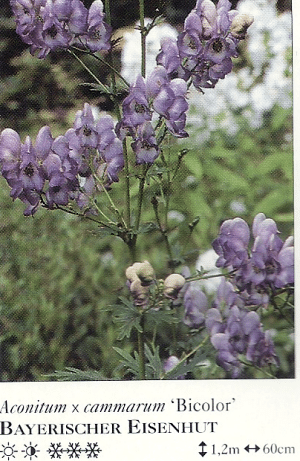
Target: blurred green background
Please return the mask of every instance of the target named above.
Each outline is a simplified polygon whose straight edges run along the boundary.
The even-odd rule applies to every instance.
[[[115,326],[105,308],[115,302],[124,289],[124,269],[131,261],[119,238],[99,235],[93,224],[63,213],[40,209],[32,219],[23,217],[24,206],[20,201],[12,202],[6,182],[0,177],[0,381],[27,381],[47,379],[45,375],[69,367],[100,370],[108,377],[118,377],[114,371],[120,360],[112,350],[113,345],[120,347]],[[181,214],[170,214],[170,239],[177,257],[193,269],[198,255],[209,248],[223,220],[240,216],[249,223],[259,211],[276,220],[283,239],[293,233],[293,168],[292,145],[292,108],[274,102],[271,107],[263,112],[261,124],[255,128],[248,123],[241,108],[229,108],[238,130],[233,135],[221,127],[222,115],[218,115],[220,125],[210,132],[209,137],[199,145],[197,128],[191,123],[189,140],[178,143],[172,140],[165,147],[165,152],[176,160],[183,148],[188,148],[172,191],[171,208]],[[9,127],[19,131],[22,141],[28,133],[34,137],[43,125],[49,125],[54,136],[64,133],[72,124],[75,112],[80,109],[87,100],[101,110],[112,111],[111,102],[80,84],[87,81],[87,75],[67,53],[57,52],[43,60],[31,56],[26,46],[15,33],[15,25],[8,5],[0,8],[0,130]],[[283,318],[272,315],[267,319],[268,327],[278,331],[276,342],[281,360],[280,377],[293,377],[293,339]],[[150,261],[160,278],[167,274],[167,258],[161,250],[163,243],[160,233],[151,232],[139,247],[139,257]],[[194,6],[194,1],[169,1],[146,2],[150,17],[158,7],[172,25],[177,26]],[[138,17],[138,2],[121,0],[112,3],[112,21],[115,28],[131,28]],[[161,189],[153,181],[146,192],[143,221],[153,220],[151,201],[153,196],[160,197]],[[235,64],[236,70],[253,67],[244,44],[241,55]],[[87,62],[102,80],[107,78],[107,70],[89,58]],[[112,193],[121,210],[123,206],[120,182],[113,187]],[[284,57],[286,64],[286,78],[291,78],[292,54],[289,48]],[[206,378],[223,377],[222,371],[215,367],[200,376]],[[198,215],[201,219],[187,242],[188,224]],[[278,14],[290,10],[291,1],[278,1],[277,7]],[[254,84],[262,82],[262,73],[253,79]],[[131,351],[130,342],[122,345]],[[116,58],[120,59],[120,52],[116,52]]]

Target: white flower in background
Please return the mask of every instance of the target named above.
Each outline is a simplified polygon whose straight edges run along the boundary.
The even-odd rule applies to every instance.
[[[137,28],[124,34],[124,45],[122,49],[121,58],[122,69],[121,72],[124,78],[130,83],[134,83],[137,77],[141,72],[141,36],[140,32]],[[149,75],[156,65],[156,57],[160,50],[160,43],[162,38],[165,37],[176,38],[178,34],[175,28],[165,23],[158,25],[151,29],[146,39],[146,54],[147,58],[146,63],[146,75]],[[149,24],[152,21],[149,19],[145,19],[145,25]],[[137,27],[140,25],[137,22]]]
[[[196,262],[196,270],[203,270],[208,271],[207,275],[211,276],[212,275],[216,275],[221,274],[220,268],[217,268],[215,264],[218,258],[218,256],[213,249],[210,249],[205,252],[201,254]],[[215,277],[206,279],[199,281],[200,286],[203,287],[207,294],[211,294],[216,292],[221,280],[221,277]]]

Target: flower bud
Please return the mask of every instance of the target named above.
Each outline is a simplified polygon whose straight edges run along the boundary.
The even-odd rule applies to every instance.
[[[234,37],[238,39],[244,39],[246,35],[248,29],[252,23],[253,23],[254,19],[252,15],[244,14],[237,14],[232,21],[230,31],[233,36]]]
[[[139,264],[136,269],[136,273],[141,282],[142,285],[150,285],[151,283],[155,278],[155,273],[153,268],[149,262],[145,260],[145,261],[141,263],[137,263],[135,264]]]
[[[141,263],[136,263],[133,265],[128,267],[125,272],[126,278],[130,281],[128,282],[132,282],[137,279],[138,279],[138,277],[136,273],[136,269],[135,264],[139,264]]]
[[[176,299],[178,295],[179,292],[184,285],[185,283],[185,279],[182,275],[173,273],[175,274],[170,275],[165,279],[164,284],[164,294],[167,298]]]
[[[137,306],[143,306],[147,304],[149,288],[147,286],[143,286],[140,279],[138,278],[131,283],[130,287],[130,291],[134,299],[134,304]]]
[[[149,262],[145,260],[144,262],[137,262],[127,268],[125,274],[128,280],[131,282],[136,281],[134,280],[139,279],[143,286],[144,285],[149,285],[155,279],[155,275],[154,270],[150,263]]]

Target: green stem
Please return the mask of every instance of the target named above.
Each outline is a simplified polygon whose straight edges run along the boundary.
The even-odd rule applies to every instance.
[[[144,335],[143,331],[142,332],[138,331],[138,344],[139,364],[139,377],[142,381],[146,379],[145,368],[145,364],[144,345]],[[144,317],[142,314],[141,319],[141,324],[142,330],[144,329]]]
[[[68,49],[68,51],[82,66],[92,77],[102,89],[103,93],[107,94],[109,93],[107,89],[103,84],[88,67],[72,50]]]
[[[130,188],[129,167],[129,163],[128,152],[127,148],[126,139],[124,139],[123,144],[124,167],[125,173],[125,196],[126,200],[125,215],[126,224],[128,230],[131,225],[131,203]],[[109,66],[111,70],[112,83],[115,96],[117,93],[115,74],[116,74],[126,83],[126,87],[128,84],[124,78],[120,74],[116,72],[114,62],[112,50],[110,50],[109,55]],[[105,5],[106,21],[110,26],[111,24],[110,0],[105,0]],[[118,121],[121,122],[122,116],[119,105],[116,99],[114,101],[117,114]],[[129,241],[128,244],[132,259],[134,256],[135,250]]]
[[[120,212],[116,206],[115,204],[102,181],[95,172],[93,174],[96,180],[101,184],[103,192],[106,196],[116,216],[122,225],[126,228],[126,224]],[[103,212],[101,210],[102,215],[104,215],[105,216]]]
[[[231,271],[230,272],[217,274],[203,276],[199,275],[193,276],[186,278],[186,282],[190,282],[198,280],[203,280],[218,277],[224,276],[225,277],[229,276],[234,274],[236,270],[235,269]]]
[[[105,65],[117,76],[122,80],[126,87],[127,88],[129,88],[130,85],[129,84],[126,80],[113,66],[100,56],[96,55],[95,53],[90,51],[91,50],[85,50],[74,46],[71,48],[82,53],[89,54],[87,55],[91,56],[100,62]]]
[[[111,25],[111,19],[110,4],[110,0],[105,0],[105,20],[108,25]]]
[[[159,227],[159,229],[165,242],[167,251],[169,258],[170,263],[172,264],[173,260],[172,250],[168,239],[167,232],[163,227],[161,223],[160,217],[158,211],[158,204],[156,199],[155,197],[152,201],[152,203],[154,210],[157,223]]]
[[[123,142],[123,154],[124,160],[125,182],[125,197],[126,201],[125,212],[125,217],[128,229],[131,225],[131,203],[130,188],[129,167],[129,162],[127,146],[126,141],[126,137]]]
[[[55,208],[56,209],[63,211],[69,214],[77,216],[81,218],[89,220],[96,223],[101,226],[108,227],[106,228],[111,228],[111,221],[110,221],[107,223],[103,222],[93,218],[92,217],[75,211],[70,209],[65,208],[59,205],[56,205]]]
[[[145,25],[145,21],[144,0],[139,0],[139,13],[140,17],[141,37],[141,73],[144,78],[146,74],[146,42]]]
[[[141,176],[140,179],[138,197],[137,213],[135,223],[135,230],[137,231],[139,227],[140,223],[142,208],[143,200],[143,196],[145,183],[147,172],[149,168],[149,165],[143,165],[143,171]]]
[[[239,362],[247,366],[255,369],[261,372],[267,376],[268,377],[274,379],[278,379],[271,373],[270,373],[264,369],[257,366],[252,363],[245,360],[239,359]]]

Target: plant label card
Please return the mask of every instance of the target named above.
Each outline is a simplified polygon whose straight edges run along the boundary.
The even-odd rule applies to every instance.
[[[299,182],[294,180],[299,170],[299,94],[300,64],[299,6],[289,0],[191,0],[187,2],[130,0],[11,0],[0,6],[0,449],[1,461],[100,460],[106,461],[195,460],[300,460],[299,337],[299,292],[293,288],[299,277],[299,248],[293,237],[299,233]]]

